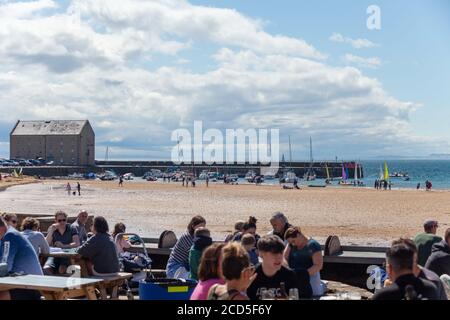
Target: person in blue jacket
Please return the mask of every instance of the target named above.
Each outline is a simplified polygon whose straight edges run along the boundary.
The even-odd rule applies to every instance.
[[[19,232],[14,228],[10,226],[0,217],[0,263],[6,264],[8,273],[13,273],[37,275],[44,275],[40,265],[38,257],[31,243]],[[40,292],[35,290],[19,289],[12,289],[8,291],[0,291],[0,300],[40,300],[41,296]]]

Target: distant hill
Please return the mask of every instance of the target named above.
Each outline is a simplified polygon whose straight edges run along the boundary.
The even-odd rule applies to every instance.
[[[448,153],[444,153],[440,154],[430,154],[430,157],[433,158],[448,159],[450,159],[450,154]]]

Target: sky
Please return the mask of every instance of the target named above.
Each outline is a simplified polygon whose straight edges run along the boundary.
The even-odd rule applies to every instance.
[[[96,159],[103,161],[107,145],[110,159],[169,159],[176,142],[171,140],[172,131],[181,128],[192,130],[195,121],[202,121],[205,129],[267,128],[280,130],[280,152],[287,154],[287,140],[291,137],[293,158],[297,160],[309,158],[309,136],[313,141],[314,158],[319,159],[365,159],[389,157],[421,157],[433,154],[450,154],[450,2],[446,0],[353,1],[235,0],[68,0],[0,1],[0,157],[9,157],[9,134],[17,120],[89,119],[96,134]],[[380,29],[368,29],[367,22],[373,13],[366,12],[371,4],[379,7]]]

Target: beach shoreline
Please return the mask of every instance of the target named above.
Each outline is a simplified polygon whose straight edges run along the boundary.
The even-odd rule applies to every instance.
[[[8,188],[20,185],[24,185],[38,182],[38,180],[34,178],[29,177],[19,178],[7,177],[9,178],[3,178],[0,182],[0,192],[7,190]]]

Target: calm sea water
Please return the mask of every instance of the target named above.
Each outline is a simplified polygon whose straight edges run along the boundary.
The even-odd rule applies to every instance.
[[[409,175],[410,180],[406,181],[402,178],[391,178],[392,188],[402,188],[415,189],[419,182],[424,190],[426,180],[430,180],[433,185],[433,189],[450,189],[450,160],[389,160],[387,162],[389,173],[400,172],[405,172]],[[380,172],[380,165],[383,169],[384,161],[369,160],[360,162],[363,166],[364,179],[361,179],[367,187],[373,187],[375,180],[379,178]],[[315,181],[307,182],[299,179],[299,185],[325,185],[324,179],[316,179]],[[276,185],[280,183],[277,178],[272,180],[266,180],[264,184]],[[247,184],[248,182],[241,177],[238,181],[239,184]],[[197,183],[202,184],[205,182],[198,179]],[[337,181],[333,181],[333,185],[337,185]],[[135,181],[141,181],[139,177]],[[222,183],[221,181],[216,183]]]
[[[393,160],[391,161],[386,161],[389,169],[390,173],[402,171],[403,172],[407,172],[410,178],[410,181],[405,181],[400,178],[392,178],[391,181],[395,187],[404,188],[415,188],[418,183],[421,183],[422,189],[427,179],[431,181],[433,185],[433,188],[442,189],[450,189],[450,160]],[[384,161],[361,161],[364,169],[365,182],[372,187],[376,178],[377,179],[379,175],[380,167],[384,165]]]
[[[390,160],[385,162],[387,162],[389,173],[400,172],[407,172],[411,180],[405,182],[403,178],[391,178],[392,186],[394,188],[415,188],[419,182],[424,189],[426,179],[431,181],[434,189],[450,189],[450,160]],[[375,180],[379,178],[380,172],[380,166],[384,167],[384,161],[369,160],[371,161],[362,161],[360,162],[363,166],[364,179],[362,179],[367,187],[373,187]],[[324,183],[324,179],[318,179],[312,182],[299,181],[301,185],[310,184],[319,185]],[[269,184],[274,184],[278,183],[278,180],[266,181]],[[246,181],[242,179],[243,184]],[[335,185],[337,182],[333,182]]]

